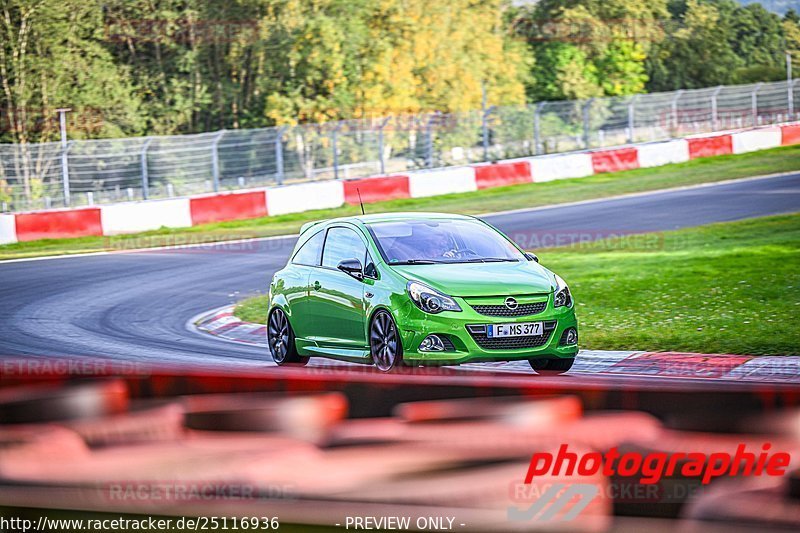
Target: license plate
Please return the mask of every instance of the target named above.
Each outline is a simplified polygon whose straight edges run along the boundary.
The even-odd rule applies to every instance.
[[[509,337],[532,336],[539,336],[543,334],[543,322],[531,322],[527,323],[521,323],[499,324],[487,325],[487,336],[491,338],[496,337]]]

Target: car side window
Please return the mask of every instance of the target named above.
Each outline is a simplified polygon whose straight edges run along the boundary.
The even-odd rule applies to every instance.
[[[354,230],[342,227],[333,227],[328,230],[327,237],[325,241],[322,260],[322,266],[327,267],[336,268],[341,261],[347,259],[357,259],[362,260],[365,256],[366,250],[366,246],[361,238]]]
[[[319,266],[323,245],[325,231],[320,231],[306,241],[295,254],[291,263],[312,266]]]

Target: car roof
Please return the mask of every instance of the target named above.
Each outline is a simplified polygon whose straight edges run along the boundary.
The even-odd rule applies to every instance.
[[[305,232],[308,228],[315,226],[327,225],[342,222],[361,224],[367,224],[383,222],[412,221],[416,221],[436,219],[461,220],[472,220],[475,218],[467,215],[447,213],[423,212],[392,212],[390,213],[381,213],[342,217],[331,219],[317,221],[304,224],[301,229],[301,233]]]

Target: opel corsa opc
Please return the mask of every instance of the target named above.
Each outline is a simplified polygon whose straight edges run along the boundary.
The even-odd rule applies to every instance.
[[[441,365],[494,361],[527,360],[538,373],[553,374],[569,370],[578,351],[578,334],[573,299],[565,282],[488,223],[470,216],[421,213],[402,213],[358,216],[305,224],[287,265],[275,274],[270,285],[266,337],[276,364],[306,364],[309,357],[320,356],[355,362],[372,363],[384,373],[402,366]]]

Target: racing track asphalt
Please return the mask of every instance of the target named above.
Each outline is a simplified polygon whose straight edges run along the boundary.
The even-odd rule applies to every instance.
[[[233,244],[209,245],[196,248],[105,254],[0,263],[0,359],[27,356],[84,356],[154,364],[233,368],[273,363],[262,348],[227,343],[188,330],[187,321],[198,313],[229,304],[265,289],[273,272],[283,266],[295,240],[293,236]],[[504,213],[483,217],[513,237],[535,235],[597,235],[618,232],[660,231],[724,221],[800,211],[800,172],[795,174],[623,197],[563,206]]]

